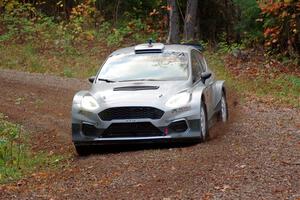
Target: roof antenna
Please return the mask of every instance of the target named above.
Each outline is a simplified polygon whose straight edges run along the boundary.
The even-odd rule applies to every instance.
[[[152,46],[153,41],[152,38],[149,38],[148,43],[148,47],[152,47],[153,45]]]

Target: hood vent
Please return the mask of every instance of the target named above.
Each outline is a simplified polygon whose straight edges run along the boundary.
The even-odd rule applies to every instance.
[[[154,53],[162,53],[162,50],[158,49],[151,49],[147,50],[135,50],[135,53],[138,54]]]
[[[115,91],[131,91],[146,90],[155,90],[159,88],[159,86],[126,86],[124,87],[117,87],[112,90]]]

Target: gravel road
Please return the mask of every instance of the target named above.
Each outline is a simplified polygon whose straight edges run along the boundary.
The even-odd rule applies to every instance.
[[[277,199],[300,200],[300,110],[295,108],[277,107],[265,104],[251,98],[240,103],[238,99],[231,94],[230,107],[231,119],[226,127],[219,125],[211,130],[212,139],[206,143],[174,147],[150,146],[140,146],[133,148],[128,147],[102,151],[87,157],[78,157],[75,153],[71,140],[70,127],[70,112],[72,98],[76,91],[88,88],[89,84],[84,80],[62,78],[48,75],[33,74],[8,70],[0,70],[0,112],[6,114],[10,120],[22,124],[31,134],[33,150],[41,150],[51,153],[64,154],[69,157],[60,170],[35,173],[15,183],[0,185],[0,199],[148,199],[250,199]]]

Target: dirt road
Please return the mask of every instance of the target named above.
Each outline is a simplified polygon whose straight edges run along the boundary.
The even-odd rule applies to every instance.
[[[212,139],[206,143],[175,148],[153,148],[119,149],[114,152],[105,152],[81,158],[75,155],[71,141],[70,128],[70,110],[72,98],[76,91],[89,87],[87,81],[60,78],[52,76],[33,74],[4,70],[0,70],[0,111],[8,116],[10,120],[20,123],[32,133],[32,142],[34,150],[43,150],[50,153],[61,153],[71,156],[61,169],[54,172],[49,172],[31,175],[18,182],[0,186],[0,199],[165,199],[296,199],[300,199],[300,109],[278,108],[254,101],[246,101],[230,108],[231,113],[237,113],[227,128],[219,126],[211,131]]]

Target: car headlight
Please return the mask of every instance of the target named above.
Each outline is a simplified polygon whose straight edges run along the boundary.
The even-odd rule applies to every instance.
[[[85,96],[82,98],[81,105],[82,109],[86,110],[91,111],[95,110],[99,108],[99,104],[97,102],[92,96]]]
[[[191,94],[188,92],[183,92],[178,94],[177,94],[169,99],[166,103],[166,106],[171,108],[175,108],[184,106],[185,105],[189,102],[191,98]]]

